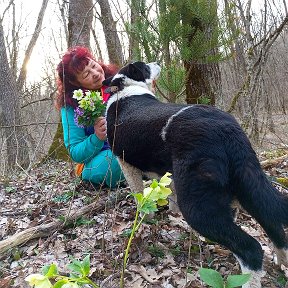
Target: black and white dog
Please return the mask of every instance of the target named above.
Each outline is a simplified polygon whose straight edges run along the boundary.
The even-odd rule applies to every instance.
[[[272,186],[261,169],[258,159],[247,137],[233,116],[214,107],[203,105],[183,105],[163,103],[156,99],[152,91],[153,82],[159,75],[161,69],[157,63],[151,63],[135,62],[124,67],[112,78],[105,80],[103,84],[109,86],[111,91],[111,96],[107,104],[106,116],[107,120],[107,136],[113,151],[118,157],[127,181],[133,191],[138,192],[143,191],[142,172],[153,172],[161,176],[167,172],[171,172],[175,187],[179,207],[185,219],[189,225],[201,234],[211,240],[219,243],[231,250],[238,259],[243,273],[252,273],[251,281],[242,287],[249,288],[257,288],[261,287],[263,251],[259,243],[234,223],[231,202],[236,199],[248,213],[258,221],[274,244],[279,264],[288,264],[288,243],[283,227],[288,225],[288,200]]]

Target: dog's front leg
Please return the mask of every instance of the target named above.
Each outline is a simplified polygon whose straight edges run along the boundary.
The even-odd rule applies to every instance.
[[[118,161],[121,167],[125,177],[126,181],[127,181],[130,188],[131,192],[136,193],[143,192],[144,187],[143,184],[142,175],[142,171],[119,158],[118,157]]]
[[[173,180],[172,183],[170,185],[172,192],[172,193],[169,198],[169,210],[173,212],[174,213],[181,213],[179,207],[177,203],[177,198],[174,182]]]
[[[235,257],[238,261],[239,262],[242,273],[243,274],[251,274],[249,282],[243,285],[242,284],[242,288],[262,288],[261,281],[261,279],[265,274],[264,270],[254,271],[245,266],[243,262],[234,254]]]

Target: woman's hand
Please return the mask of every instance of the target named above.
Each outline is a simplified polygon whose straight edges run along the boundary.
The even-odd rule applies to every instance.
[[[95,122],[94,127],[94,132],[99,139],[103,141],[106,140],[107,136],[106,120],[105,117],[98,117]]]

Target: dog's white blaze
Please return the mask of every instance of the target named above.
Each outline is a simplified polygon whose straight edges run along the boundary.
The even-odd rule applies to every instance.
[[[167,130],[172,121],[173,121],[174,117],[178,116],[180,114],[189,108],[193,107],[191,106],[193,105],[186,107],[185,107],[181,109],[176,113],[171,116],[167,121],[165,126],[162,129],[161,134],[160,132],[161,138],[164,140],[162,141],[166,141],[166,136]]]
[[[118,92],[117,92],[110,97],[107,103],[106,110],[106,114],[111,104],[118,100],[123,99],[127,97],[141,95],[145,94],[149,94],[155,97],[155,95],[147,88],[141,87],[138,85],[132,85],[134,86],[129,86]],[[134,81],[134,82],[139,83],[139,82]],[[146,84],[145,85],[146,87]]]
[[[262,288],[261,282],[261,278],[265,275],[265,271],[262,270],[256,271],[250,269],[246,266],[244,264],[234,253],[235,258],[238,260],[243,275],[244,274],[251,274],[250,280],[246,284],[242,285],[242,288]]]

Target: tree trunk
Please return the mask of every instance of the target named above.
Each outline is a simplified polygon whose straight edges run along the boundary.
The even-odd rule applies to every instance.
[[[122,50],[122,46],[117,32],[116,22],[114,21],[109,3],[109,1],[105,0],[98,0],[99,6],[100,4],[101,14],[100,21],[101,21],[105,36],[107,47],[109,59],[110,63],[116,64],[116,65],[121,67],[124,63],[124,58]]]
[[[75,0],[70,0],[69,6],[68,27],[68,47],[79,45],[83,45],[90,48],[90,31],[93,18],[93,4],[92,0],[81,0],[83,1]]]
[[[56,159],[67,161],[69,161],[70,157],[68,152],[64,144],[63,135],[63,129],[61,121],[57,126],[57,129],[53,139],[52,143],[49,148],[47,158]]]
[[[129,61],[136,61],[140,59],[141,59],[141,53],[140,49],[139,40],[137,36],[137,34],[133,28],[139,20],[139,15],[138,10],[136,4],[139,1],[137,0],[131,0],[130,15],[130,28],[128,32],[129,36]]]
[[[202,64],[194,63],[191,61],[184,61],[184,65],[187,73],[186,80],[186,102],[189,104],[206,104],[215,105],[215,100],[216,94],[218,91],[214,88],[213,90],[212,80],[214,83],[216,87],[219,80],[220,74],[219,71],[219,67],[217,63],[211,64]]]
[[[216,46],[216,43],[207,50],[201,59],[196,58],[184,59],[184,66],[186,70],[186,103],[191,104],[200,103],[214,105],[216,96],[221,91],[221,80],[219,66],[215,59],[214,62],[210,63],[205,59],[215,57],[218,53]],[[191,31],[183,42],[187,44],[190,49],[193,50],[193,42],[198,33],[205,36],[204,39],[206,45],[213,42],[213,38],[218,29],[217,12],[217,0],[206,0],[207,7],[209,7],[209,22],[207,25],[207,19],[203,22],[200,16],[195,15],[193,11],[188,11],[184,4],[182,7],[181,14],[182,22],[186,27],[190,27]]]

